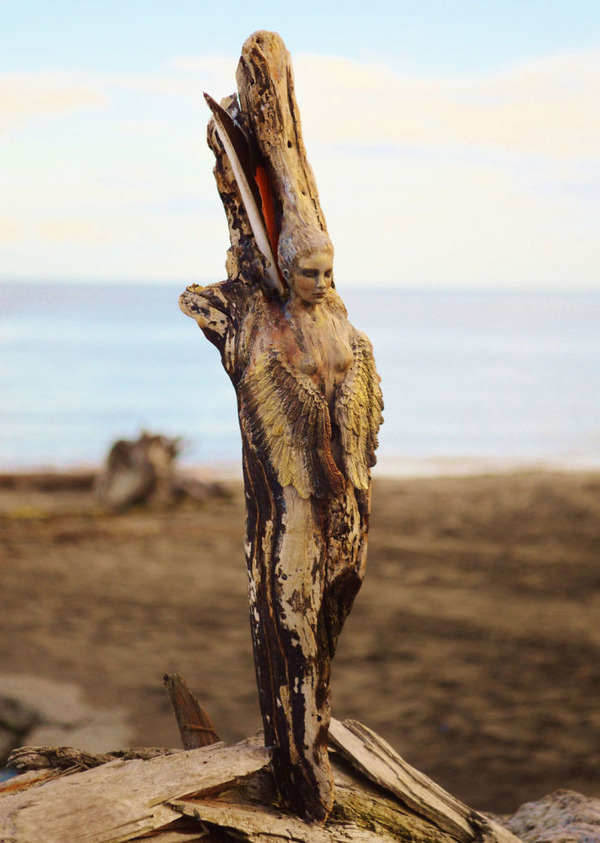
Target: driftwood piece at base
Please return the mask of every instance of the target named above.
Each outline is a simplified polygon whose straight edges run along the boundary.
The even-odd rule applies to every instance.
[[[386,741],[367,727],[357,721],[349,720],[342,722],[332,719],[330,730],[330,740],[333,747],[337,750],[355,767],[372,781],[394,794],[411,810],[429,820],[437,827],[445,831],[457,840],[467,843],[479,832],[482,840],[514,841],[514,836],[504,828],[480,813],[470,809],[422,773],[405,762]]]
[[[166,830],[158,830],[150,834],[136,839],[145,843],[230,843],[230,840],[215,832],[211,832],[207,827],[196,825],[196,828],[190,828],[187,820],[182,820],[175,823]]]
[[[205,842],[237,838],[253,842],[297,841],[301,843],[373,843],[397,840],[418,843],[517,843],[518,838],[451,797],[426,777],[406,764],[383,740],[359,723],[333,721],[332,730],[337,746],[346,757],[332,751],[331,759],[335,785],[333,809],[324,826],[307,823],[286,811],[276,793],[270,762],[272,754],[262,747],[262,735],[230,747],[215,745],[189,751],[179,750],[145,760],[111,760],[96,768],[69,775],[67,771],[46,782],[39,783],[33,770],[29,788],[0,793],[0,839],[5,843],[30,843],[43,839],[45,843],[85,843],[124,843],[146,835],[161,843],[176,843],[208,832]],[[53,755],[46,750],[46,757],[60,759],[78,751],[55,748]]]
[[[5,843],[31,843],[42,840],[46,843],[77,843],[84,840],[96,843],[124,843],[172,823],[182,817],[166,803],[197,792],[228,788],[237,780],[265,766],[269,760],[267,750],[253,742],[245,741],[233,747],[219,746],[187,751],[181,751],[148,760],[115,760],[94,769],[53,779],[44,785],[0,796],[0,839]]]
[[[144,747],[106,753],[92,753],[70,747],[32,746],[24,746],[12,751],[9,758],[9,766],[19,771],[40,770],[49,770],[67,772],[78,772],[100,766],[115,760],[148,760],[161,756],[173,754],[181,750],[153,747]]]

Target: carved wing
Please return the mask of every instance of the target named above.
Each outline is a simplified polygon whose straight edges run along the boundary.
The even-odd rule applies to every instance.
[[[218,135],[229,159],[258,247],[267,260],[266,275],[267,283],[280,294],[284,294],[284,288],[279,274],[278,267],[268,229],[263,213],[265,209],[268,181],[266,171],[262,167],[261,180],[257,185],[250,163],[250,154],[247,141],[242,132],[235,124],[227,112],[205,93],[204,97],[213,114]]]
[[[340,430],[343,452],[344,467],[347,479],[358,489],[364,490],[368,489],[370,480],[370,469],[376,462],[375,451],[378,445],[377,433],[382,422],[383,399],[380,384],[380,378],[376,371],[372,347],[367,337],[363,334],[358,334],[353,343],[354,363],[337,390],[334,417]]]
[[[331,424],[326,400],[308,376],[292,370],[280,351],[272,347],[252,365],[238,385],[241,421],[251,440],[262,456],[268,458],[282,487],[293,485],[301,497],[328,497],[343,491],[346,481],[334,462],[331,450]]]

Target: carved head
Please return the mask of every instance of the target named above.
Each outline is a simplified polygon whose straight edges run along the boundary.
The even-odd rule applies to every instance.
[[[325,298],[333,282],[333,246],[327,233],[318,228],[310,226],[295,226],[291,233],[283,233],[279,240],[278,261],[281,272],[289,287],[291,296],[296,296],[308,304],[317,304]]]

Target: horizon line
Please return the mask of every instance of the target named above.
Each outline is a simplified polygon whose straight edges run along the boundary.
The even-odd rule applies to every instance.
[[[467,293],[471,292],[497,294],[506,293],[573,295],[600,294],[600,285],[562,286],[554,286],[492,285],[467,283],[463,284],[452,283],[446,284],[439,282],[410,282],[404,281],[376,282],[348,280],[342,282],[342,289],[347,288],[378,290],[383,292],[391,290],[395,290],[406,293]],[[9,286],[33,285],[94,286],[133,286],[137,285],[156,286],[177,285],[185,287],[191,284],[200,284],[207,286],[221,281],[192,278],[122,278],[103,278],[93,277],[83,278],[52,276],[23,277],[7,276],[0,276],[0,285]]]

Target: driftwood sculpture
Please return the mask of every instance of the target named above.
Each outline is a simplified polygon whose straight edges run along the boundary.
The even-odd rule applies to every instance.
[[[352,326],[333,282],[333,250],[303,142],[290,59],[281,38],[274,33],[257,32],[245,42],[237,73],[239,95],[224,99],[220,106],[207,97],[214,116],[208,127],[208,142],[216,157],[215,177],[228,220],[231,243],[227,260],[228,280],[206,287],[190,285],[180,298],[181,310],[196,321],[208,339],[219,349],[224,367],[236,388],[242,437],[247,520],[246,550],[249,579],[250,615],[255,663],[266,745],[270,750],[280,796],[305,819],[323,821],[333,806],[333,778],[327,752],[330,717],[330,661],[364,574],[370,502],[370,476],[381,418],[382,398],[369,339]]]

